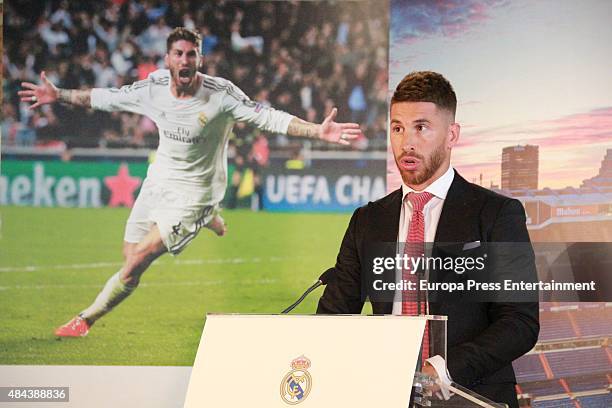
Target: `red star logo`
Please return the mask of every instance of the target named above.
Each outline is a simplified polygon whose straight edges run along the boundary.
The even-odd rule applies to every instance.
[[[128,166],[126,163],[122,163],[119,168],[116,176],[104,177],[104,183],[111,192],[111,197],[108,205],[111,207],[116,207],[122,204],[128,207],[132,207],[134,203],[134,192],[140,184],[141,180],[139,177],[130,177]]]

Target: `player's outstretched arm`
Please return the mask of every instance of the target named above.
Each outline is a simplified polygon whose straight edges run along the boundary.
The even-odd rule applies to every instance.
[[[29,109],[33,109],[45,104],[50,104],[58,101],[84,107],[91,107],[91,90],[71,90],[58,88],[47,79],[44,70],[40,75],[41,82],[40,85],[22,81],[21,85],[24,90],[19,91],[18,94],[22,102],[32,102],[33,104],[29,106]]]
[[[349,145],[351,141],[363,135],[359,125],[355,123],[338,123],[334,121],[337,114],[337,108],[333,108],[330,114],[324,120],[321,124],[316,124],[297,118],[292,119],[287,130],[287,135],[291,136],[312,138],[319,139],[329,142],[345,145]]]

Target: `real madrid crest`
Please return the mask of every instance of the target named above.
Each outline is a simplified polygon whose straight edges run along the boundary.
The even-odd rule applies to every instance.
[[[204,112],[200,112],[198,116],[198,122],[201,127],[204,127],[206,124],[208,120],[208,119],[205,113]]]
[[[302,355],[291,362],[291,371],[285,375],[280,385],[280,394],[284,402],[290,405],[295,405],[300,403],[306,399],[312,387],[312,380],[311,376],[307,370],[311,365],[310,359]]]

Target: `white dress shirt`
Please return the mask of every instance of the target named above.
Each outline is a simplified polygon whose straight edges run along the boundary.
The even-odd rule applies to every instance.
[[[411,192],[421,193],[422,192],[430,192],[433,196],[424,207],[423,212],[425,224],[425,233],[424,237],[426,243],[434,243],[436,232],[443,205],[450,187],[454,178],[454,169],[450,165],[445,173],[422,191],[417,191],[402,183],[402,204],[400,213],[398,234],[397,241],[402,243],[406,242],[413,209],[410,201],[405,199],[406,195]],[[402,315],[402,294],[400,289],[395,294],[393,309],[393,315]],[[401,281],[402,270],[397,270],[397,282]]]

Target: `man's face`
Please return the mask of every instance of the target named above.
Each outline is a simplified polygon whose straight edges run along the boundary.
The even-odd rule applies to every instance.
[[[178,88],[189,88],[195,80],[197,71],[200,65],[201,59],[197,45],[189,41],[183,40],[179,40],[174,42],[165,57],[165,62],[170,71],[172,79]]]
[[[404,183],[416,190],[421,191],[443,174],[450,164],[450,154],[459,137],[459,125],[455,123],[451,113],[437,107],[433,102],[396,102],[391,105],[391,127],[390,138],[394,157]]]

